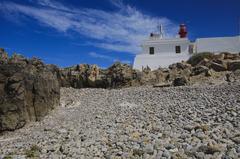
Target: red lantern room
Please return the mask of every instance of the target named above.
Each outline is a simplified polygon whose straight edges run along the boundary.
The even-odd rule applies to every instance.
[[[178,33],[181,39],[182,38],[186,38],[187,36],[187,29],[185,24],[180,24],[180,26],[179,33]]]

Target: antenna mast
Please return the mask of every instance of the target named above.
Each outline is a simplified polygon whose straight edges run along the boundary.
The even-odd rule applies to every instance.
[[[164,35],[163,31],[163,27],[162,24],[159,24],[157,27],[159,31],[159,35],[161,39],[162,39]]]

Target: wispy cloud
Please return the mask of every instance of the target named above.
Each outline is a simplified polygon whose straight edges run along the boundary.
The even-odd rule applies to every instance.
[[[115,57],[105,55],[94,52],[90,52],[89,55],[90,56],[94,58],[96,58],[110,61],[111,62],[115,62],[120,61],[122,63],[131,64],[131,61],[127,60],[121,60]]]
[[[103,59],[105,60],[114,61],[114,58],[110,56],[99,54],[95,52],[90,52],[89,54],[91,57]]]
[[[166,36],[171,37],[175,35],[177,27],[172,21],[164,17],[155,17],[144,14],[135,8],[128,5],[123,4],[121,0],[110,0],[111,3],[116,7],[117,11],[108,11],[86,8],[77,8],[73,7],[51,0],[37,0],[30,3],[37,3],[34,5],[24,5],[11,2],[0,2],[0,10],[3,14],[7,14],[11,18],[12,13],[35,19],[42,25],[53,28],[60,32],[67,33],[72,30],[82,36],[86,37],[90,39],[88,43],[96,47],[122,52],[138,53],[140,50],[139,46],[142,40],[146,38],[149,33],[156,30],[156,26],[160,23],[166,28],[165,32]],[[21,18],[23,16],[14,16],[17,18]]]

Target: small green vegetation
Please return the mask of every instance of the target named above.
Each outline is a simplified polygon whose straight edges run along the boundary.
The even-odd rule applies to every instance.
[[[36,145],[33,145],[30,147],[31,148],[25,151],[25,155],[29,158],[34,158],[39,157],[39,152],[40,154],[41,148],[40,147]]]
[[[193,66],[195,66],[196,65],[204,59],[206,59],[210,60],[214,58],[214,54],[209,52],[204,52],[202,53],[197,53],[192,55],[187,62]]]

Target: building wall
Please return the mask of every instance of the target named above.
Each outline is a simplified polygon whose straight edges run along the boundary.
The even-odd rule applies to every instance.
[[[142,46],[142,53],[140,54],[149,54],[149,48],[154,46],[155,54],[176,54],[175,49],[176,46],[181,46],[181,52],[184,53],[188,53],[189,46],[190,42],[189,43],[188,39],[172,39],[174,40],[160,41],[149,41],[145,42]]]
[[[195,43],[196,51],[197,53],[204,52],[212,52],[217,53],[222,52],[239,53],[240,51],[240,36],[236,36],[234,37],[226,37],[208,38],[201,38],[197,39]]]
[[[170,64],[178,62],[183,60],[185,61],[190,57],[189,52],[189,47],[190,43],[188,39],[184,38],[186,39],[174,38],[176,39],[169,39],[153,40],[145,41],[142,46],[142,53],[138,55],[136,55],[134,62],[133,68],[135,69],[142,70],[142,67],[150,67],[152,70],[157,69],[160,67],[165,68],[163,67],[168,67]],[[149,49],[150,47],[154,47],[154,51],[155,51],[154,55],[150,55],[149,53]],[[181,53],[176,53],[175,47],[180,45],[181,49]]]

